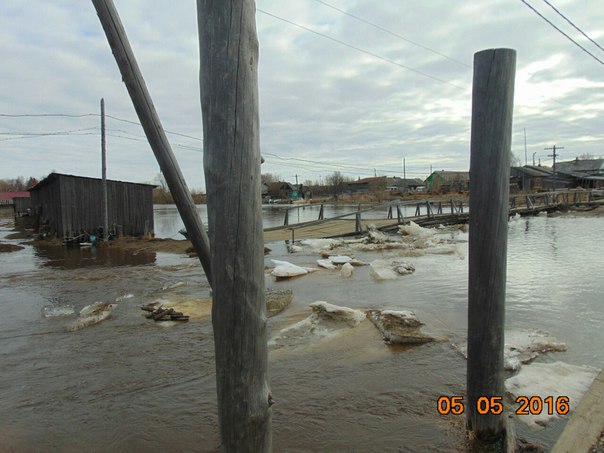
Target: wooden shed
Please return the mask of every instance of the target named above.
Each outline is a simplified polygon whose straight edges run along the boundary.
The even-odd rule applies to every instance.
[[[97,234],[103,224],[102,211],[102,179],[52,173],[30,189],[32,209],[37,218],[39,229],[54,237],[65,239],[84,234]],[[108,216],[109,229],[119,235],[138,236],[152,234],[154,226],[152,192],[155,185],[107,180]]]

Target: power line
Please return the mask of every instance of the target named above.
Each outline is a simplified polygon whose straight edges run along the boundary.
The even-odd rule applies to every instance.
[[[404,41],[428,51],[435,54],[468,68],[471,68],[472,66],[453,58],[446,55],[431,48],[411,40],[400,35],[392,31],[358,16],[344,10],[338,8],[322,0],[313,0],[339,12],[382,31]]]
[[[339,44],[386,62],[422,76],[454,87],[463,90],[464,88],[434,76],[428,74],[390,59],[340,40],[307,27],[268,12],[258,8],[256,8],[257,11],[309,32],[313,33],[326,39],[328,39]]]
[[[542,0],[549,6],[559,15],[586,38],[599,48],[600,50],[604,51],[604,48],[601,46],[584,32],[569,19],[547,0]],[[317,0],[315,1],[319,1],[321,0]]]
[[[601,64],[604,65],[604,61],[601,60],[582,46],[582,45],[578,43],[549,20],[538,11],[525,0],[519,0],[521,1],[534,12],[551,26],[564,36],[574,44]]]
[[[78,114],[51,113],[43,114],[8,114],[0,113],[0,117],[15,118],[25,118],[30,117],[34,118],[39,117],[66,117],[70,118],[93,117],[100,117],[100,114],[96,113]],[[166,133],[173,135],[180,136],[198,141],[202,141],[201,138],[173,131],[165,130]],[[105,116],[112,119],[123,122],[139,126],[143,126],[138,122],[106,114]]]

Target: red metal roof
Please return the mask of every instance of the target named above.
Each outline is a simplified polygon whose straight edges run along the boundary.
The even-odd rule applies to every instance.
[[[30,193],[27,191],[16,191],[14,192],[0,192],[0,201],[5,202],[12,202],[13,198],[17,198],[21,197],[30,198]]]

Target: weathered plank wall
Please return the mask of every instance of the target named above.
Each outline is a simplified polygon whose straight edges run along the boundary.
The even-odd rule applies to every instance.
[[[40,210],[41,222],[48,221],[51,234],[62,238],[75,236],[83,232],[94,234],[103,223],[102,212],[102,183],[100,179],[54,174],[38,188],[32,191],[32,205]],[[122,235],[137,236],[153,232],[153,215],[152,192],[153,186],[149,185],[114,181],[108,181],[109,224],[111,229],[116,227]]]

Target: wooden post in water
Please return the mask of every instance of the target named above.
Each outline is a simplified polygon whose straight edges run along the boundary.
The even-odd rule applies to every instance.
[[[272,403],[268,380],[268,360],[264,273],[264,249],[261,204],[261,186],[258,103],[258,45],[255,21],[255,4],[253,0],[197,0],[200,58],[200,86],[204,144],[204,166],[207,192],[213,283],[212,321],[214,333],[218,410],[222,452],[259,453],[272,451],[271,407]]]
[[[197,253],[209,283],[212,284],[210,264],[210,252],[209,241],[193,200],[159,119],[120,19],[112,0],[92,0],[121,74],[149,143],[167,183],[190,239]]]
[[[492,49],[476,53],[474,57],[472,108],[470,173],[472,184],[470,192],[468,319],[467,404],[467,428],[479,442],[496,443],[504,440],[506,431],[505,413],[501,411],[504,397],[504,359],[503,355],[509,187],[513,101],[516,52],[510,49]]]

